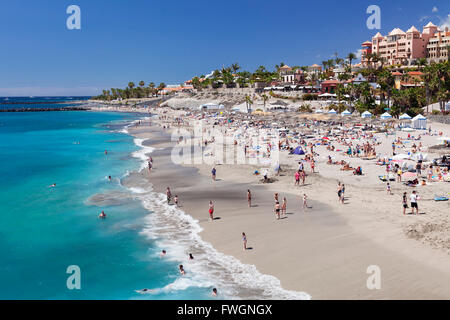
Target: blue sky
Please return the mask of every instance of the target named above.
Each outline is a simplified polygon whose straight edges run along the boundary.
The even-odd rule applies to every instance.
[[[105,88],[126,86],[129,81],[164,82],[168,84],[177,84],[196,75],[206,74],[214,69],[237,62],[246,70],[252,71],[260,65],[273,69],[274,65],[283,62],[290,65],[310,65],[334,57],[335,51],[341,57],[358,50],[362,42],[371,38],[378,30],[370,30],[365,26],[368,15],[365,10],[371,3],[381,7],[381,33],[385,34],[397,26],[405,30],[414,24],[419,30],[430,20],[437,25],[449,24],[450,0],[427,1],[403,0],[376,1],[356,0],[339,1],[333,0],[311,1],[295,0],[291,1],[239,0],[218,1],[204,0],[179,1],[109,0],[0,0],[0,96],[33,95],[93,95]],[[66,25],[66,8],[73,3],[81,8],[81,30],[67,30]]]

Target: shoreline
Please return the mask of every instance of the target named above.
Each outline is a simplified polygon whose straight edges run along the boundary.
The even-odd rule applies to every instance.
[[[188,198],[183,198],[183,204],[178,208],[173,205],[167,205],[164,194],[160,189],[160,184],[167,182],[169,173],[158,165],[149,177],[147,170],[142,167],[137,171],[133,171],[122,179],[122,185],[132,191],[134,195],[142,201],[145,208],[151,212],[146,219],[148,226],[142,233],[152,239],[156,239],[162,249],[167,250],[167,259],[177,261],[185,266],[189,279],[182,277],[175,280],[170,287],[198,286],[217,287],[219,291],[219,297],[224,297],[228,299],[295,299],[299,300],[310,299],[308,293],[286,290],[281,287],[278,279],[270,275],[262,274],[252,264],[244,264],[231,255],[226,255],[219,251],[200,235],[204,230],[201,221],[184,211],[188,203]],[[142,161],[144,153],[156,159],[161,159],[165,157],[166,149],[161,150],[161,144],[167,144],[167,139],[162,132],[155,132],[151,129],[152,135],[148,140],[131,133],[135,129],[131,123],[123,132],[134,137],[134,143],[141,148],[132,155]],[[186,256],[191,252],[195,257],[196,265],[191,261],[186,261]],[[164,177],[154,177],[155,170]],[[163,288],[160,290],[169,290],[169,288]],[[175,169],[171,166],[170,171]]]
[[[270,201],[261,201],[261,208],[267,212],[267,216],[257,215],[264,218],[265,224],[254,220],[244,208],[237,205],[235,201],[241,201],[245,204],[245,192],[230,194],[229,190],[220,188],[226,199],[215,201],[216,209],[226,212],[229,217],[218,220],[220,227],[216,228],[216,221],[207,223],[207,199],[203,199],[204,204],[199,205],[199,194],[213,193],[215,199],[219,196],[213,192],[222,184],[230,183],[235,188],[239,185],[227,166],[218,166],[218,178],[224,168],[228,181],[216,181],[212,191],[208,175],[209,170],[199,165],[192,172],[190,167],[181,166],[184,176],[202,179],[203,188],[194,187],[190,184],[182,183],[166,174],[158,173],[160,162],[168,161],[168,155],[158,155],[158,150],[152,156],[155,160],[155,169],[151,172],[150,180],[156,191],[164,192],[165,186],[175,186],[173,194],[179,193],[180,201],[185,203],[183,211],[198,219],[203,230],[199,235],[212,244],[219,251],[237,258],[244,263],[254,264],[261,273],[273,275],[280,279],[282,286],[288,290],[305,291],[315,299],[383,299],[387,298],[410,299],[427,298],[444,299],[450,295],[449,289],[440,287],[440,279],[450,277],[445,268],[448,262],[442,261],[436,268],[418,258],[408,255],[416,250],[422,249],[419,244],[409,240],[411,247],[402,252],[398,249],[406,249],[395,242],[391,249],[385,245],[393,240],[392,230],[385,231],[388,240],[380,242],[377,238],[369,238],[362,235],[366,230],[355,230],[354,219],[342,215],[342,212],[329,212],[327,206],[314,201],[314,217],[307,220],[296,213],[286,219],[293,221],[296,216],[295,226],[290,225],[284,230],[267,223],[272,223],[273,215]],[[373,259],[388,267],[387,278],[403,282],[400,286],[391,285],[381,293],[368,290],[365,285],[368,275],[366,271],[371,259],[366,252],[370,252]],[[264,258],[258,257],[256,248],[249,254],[242,252],[239,233],[232,237],[225,234],[225,230],[235,230],[238,225],[244,226],[249,239],[249,245],[261,244],[272,259],[270,263]],[[295,234],[297,228],[302,228],[301,243],[308,243],[309,248],[297,248],[299,257],[289,257],[289,244],[298,240]],[[154,142],[147,140],[142,143],[147,146],[170,148],[170,143],[165,139]],[[147,133],[141,128],[133,128],[129,133],[141,139],[147,139]],[[418,271],[399,276],[404,265],[414,265]],[[275,185],[261,186],[266,198],[270,199]],[[261,187],[239,177],[242,181],[240,189],[245,190],[249,185],[252,189]],[[289,196],[288,203],[299,203],[288,187],[281,190]],[[310,258],[313,252],[315,256],[310,263],[297,263],[300,255]],[[273,227],[278,229],[273,230],[280,238],[267,236]],[[330,260],[325,254],[317,254],[318,250],[327,253],[333,252]],[[349,256],[354,263],[350,266],[346,262]],[[342,221],[334,220],[336,215],[341,217]],[[308,227],[315,228],[314,232],[307,231]],[[311,272],[315,267],[321,272]],[[172,173],[178,172],[172,166]],[[283,235],[288,230],[289,237]],[[222,232],[221,236],[217,236],[216,232]],[[234,247],[230,248],[230,243],[235,243]],[[417,285],[407,285],[408,281]],[[313,235],[319,232],[321,237]],[[353,249],[351,243],[357,243]],[[282,240],[288,237],[290,241]],[[286,267],[286,262],[292,263]],[[318,212],[322,205],[322,212]],[[323,282],[330,282],[325,286]]]

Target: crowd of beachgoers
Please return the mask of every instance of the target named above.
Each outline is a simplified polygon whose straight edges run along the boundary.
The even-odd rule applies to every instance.
[[[421,262],[440,261],[439,268],[443,269],[442,257],[450,253],[450,224],[448,220],[449,148],[444,138],[450,136],[450,126],[440,123],[428,123],[426,130],[405,129],[404,122],[397,120],[363,119],[359,117],[279,111],[247,113],[234,111],[228,108],[221,110],[201,111],[196,108],[174,108],[158,106],[145,109],[150,118],[129,132],[140,138],[148,138],[151,145],[151,135],[146,134],[146,128],[156,128],[168,135],[172,155],[164,157],[152,156],[147,172],[149,180],[160,184],[159,189],[172,204],[184,203],[183,210],[200,220],[203,236],[220,250],[267,270],[285,283],[292,280],[292,273],[282,274],[261,262],[262,257],[257,258],[255,247],[268,247],[272,245],[265,229],[272,221],[281,223],[281,233],[287,242],[279,252],[285,254],[275,259],[288,260],[292,244],[302,240],[295,228],[306,225],[315,219],[322,219],[324,212],[331,212],[340,218],[358,234],[399,253],[414,249],[413,257]],[[184,167],[194,167],[205,180],[201,183],[213,185],[216,198],[201,191],[199,186],[192,185],[184,196],[182,187],[158,179],[158,168],[169,162]],[[226,183],[238,184],[245,207],[226,196],[233,191],[220,187]],[[249,213],[262,211],[273,218],[256,222]],[[239,247],[221,243],[229,237],[241,239],[240,253],[234,250]],[[289,290],[301,287],[287,283]],[[233,211],[233,219],[223,218]],[[234,214],[240,216],[239,221],[234,221]],[[228,229],[235,235],[224,235]],[[188,152],[187,156],[180,156],[180,152]],[[203,206],[199,201],[204,193]],[[198,193],[193,201],[192,192]],[[409,241],[415,241],[413,246],[408,245]],[[329,297],[324,292],[318,296]],[[304,291],[315,291],[313,287]]]

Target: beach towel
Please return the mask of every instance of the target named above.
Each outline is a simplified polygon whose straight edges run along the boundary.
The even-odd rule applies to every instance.
[[[434,200],[437,201],[446,201],[450,200],[446,197],[442,196],[437,196],[439,197],[435,197]]]

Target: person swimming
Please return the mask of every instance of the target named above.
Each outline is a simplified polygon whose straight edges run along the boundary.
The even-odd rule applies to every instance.
[[[162,250],[160,254],[160,258],[161,257],[165,256],[167,252],[165,251],[167,250]]]
[[[214,288],[212,290],[212,294],[213,296],[217,296],[218,295],[217,290],[218,289]]]
[[[183,265],[179,265],[179,271],[181,275],[185,275],[186,273],[184,269]]]
[[[99,218],[102,219],[106,218],[106,215],[103,210],[102,210],[100,214],[99,213]]]
[[[56,183],[54,183],[48,187],[51,187],[49,188],[56,187]]]
[[[112,178],[109,174],[108,179],[110,182],[112,179]]]
[[[194,258],[192,254],[193,253],[189,253],[189,260],[193,260]]]

